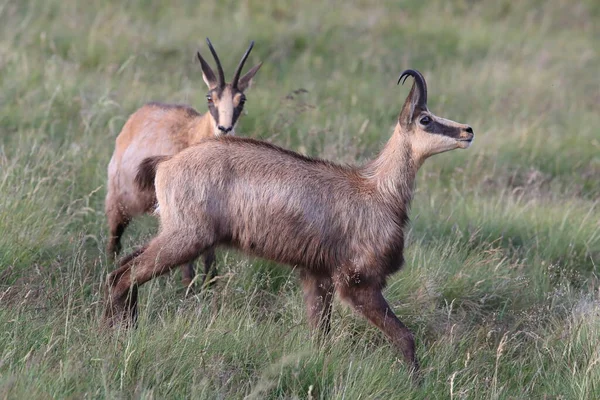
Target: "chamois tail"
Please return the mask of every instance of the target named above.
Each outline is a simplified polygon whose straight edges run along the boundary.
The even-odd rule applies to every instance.
[[[156,156],[144,159],[140,164],[134,181],[138,188],[143,191],[147,191],[154,190],[154,182],[157,168],[160,163],[167,160],[171,158],[171,156]]]

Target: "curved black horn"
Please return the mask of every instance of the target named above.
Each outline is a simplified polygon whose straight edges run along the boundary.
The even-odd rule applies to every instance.
[[[233,79],[232,83],[232,87],[237,88],[237,86],[240,76],[241,72],[246,61],[254,45],[254,41],[251,41],[251,42],[247,50],[243,56],[238,66]]]
[[[398,84],[402,83],[403,85],[408,76],[412,76],[415,80],[415,82],[419,91],[419,105],[426,106],[427,104],[427,87],[425,79],[419,71],[411,69],[407,69],[401,74],[398,80]]]
[[[225,85],[225,81],[223,69],[221,63],[213,46],[209,39],[210,38],[206,38],[207,43],[217,65],[218,72],[219,76],[218,86],[220,87],[224,87]]]

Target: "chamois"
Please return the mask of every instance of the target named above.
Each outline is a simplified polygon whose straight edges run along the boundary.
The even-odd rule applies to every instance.
[[[110,326],[116,323],[130,324],[137,319],[137,288],[148,280],[196,257],[217,245],[228,245],[254,255],[299,268],[310,327],[327,332],[330,327],[331,304],[334,293],[387,335],[413,369],[418,370],[413,334],[396,316],[382,295],[387,277],[403,265],[404,228],[408,221],[408,212],[417,170],[428,156],[458,148],[468,148],[474,137],[472,127],[435,116],[428,110],[426,81],[418,71],[409,69],[402,73],[398,82],[412,75],[414,83],[401,111],[393,134],[379,155],[373,160],[359,167],[345,166],[319,159],[304,156],[268,143],[248,138],[224,137],[209,140],[185,150],[168,160],[156,160],[155,188],[160,210],[160,232],[137,257],[128,260],[107,277],[107,306],[103,319]],[[154,179],[154,169],[140,169],[138,176],[140,182]]]
[[[203,79],[209,90],[207,97],[209,113],[200,114],[190,106],[155,103],[146,104],[130,116],[116,140],[116,146],[108,168],[108,188],[105,207],[109,228],[109,239],[107,250],[109,257],[113,258],[120,252],[122,235],[132,218],[152,210],[156,202],[153,183],[145,187],[139,187],[134,184],[134,178],[141,163],[146,158],[156,156],[170,156],[207,138],[234,133],[234,128],[244,106],[245,100],[244,91],[250,86],[252,79],[263,63],[256,65],[240,79],[240,74],[254,44],[252,42],[240,61],[231,84],[226,84],[221,63],[208,37],[207,43],[217,65],[218,77],[198,51],[197,56],[201,65]],[[183,281],[187,286],[194,278],[194,264],[191,260],[183,270]],[[204,280],[210,271],[214,258],[214,249],[204,253]]]

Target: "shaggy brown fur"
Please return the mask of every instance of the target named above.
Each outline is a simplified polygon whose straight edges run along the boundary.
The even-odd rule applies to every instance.
[[[458,148],[467,148],[473,138],[471,127],[436,117],[427,110],[425,81],[417,71],[408,70],[404,73],[414,76],[415,82],[405,103],[393,135],[376,159],[360,167],[341,166],[327,161],[306,157],[264,142],[246,138],[225,137],[209,140],[190,148],[159,164],[155,179],[161,225],[160,232],[139,255],[128,260],[108,277],[109,297],[105,317],[109,324],[129,319],[136,314],[136,291],[129,290],[219,245],[230,246],[260,257],[299,268],[311,327],[329,331],[332,298],[334,293],[385,333],[398,348],[412,368],[418,369],[413,336],[409,329],[398,319],[383,297],[382,290],[389,275],[399,270],[403,262],[404,234],[416,171],[429,155]],[[445,126],[441,133],[427,133],[426,126],[434,122]],[[150,179],[152,170],[140,170],[140,180]],[[425,115],[432,120],[421,122]]]
[[[254,67],[247,74],[240,78],[240,72],[248,56],[253,44],[248,49],[239,64],[231,84],[225,83],[220,62],[213,47],[207,39],[211,51],[215,58],[219,73],[218,79],[208,64],[198,52],[198,57],[202,67],[204,81],[209,88],[208,101],[209,112],[202,115],[189,106],[154,103],[147,104],[134,113],[128,120],[116,140],[116,147],[108,168],[108,188],[105,206],[109,229],[108,255],[112,258],[120,252],[122,234],[132,218],[152,210],[156,202],[153,184],[142,187],[134,185],[134,177],[143,160],[149,157],[162,156],[171,156],[192,145],[209,138],[232,132],[244,105],[244,93],[261,64]],[[189,284],[194,277],[193,261],[184,268],[184,284]],[[211,267],[205,263],[205,278]],[[214,258],[213,254],[208,260]]]

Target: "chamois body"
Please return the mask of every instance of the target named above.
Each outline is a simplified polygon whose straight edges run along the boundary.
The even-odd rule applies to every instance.
[[[174,266],[220,245],[232,246],[254,255],[294,266],[299,269],[310,326],[329,331],[332,298],[334,293],[385,333],[398,348],[413,369],[418,370],[413,334],[396,316],[383,297],[382,290],[388,276],[399,269],[403,262],[404,228],[408,220],[407,214],[417,170],[427,157],[444,151],[469,147],[473,134],[471,127],[434,116],[426,107],[427,92],[424,79],[418,71],[408,70],[400,76],[411,75],[416,79],[401,112],[392,136],[378,156],[372,161],[360,167],[343,166],[319,159],[309,158],[267,143],[250,139],[227,137],[207,140],[159,163],[154,176],[153,162],[146,162],[135,180],[143,186],[154,179],[161,222],[160,232],[141,253],[125,260],[119,269],[108,276],[109,302],[105,316],[110,325],[117,320],[135,318],[137,307],[137,287],[155,276],[168,272]]]
[[[152,210],[157,202],[152,184],[143,188],[134,184],[135,175],[144,159],[160,156],[165,157],[171,156],[205,139],[222,135],[232,133],[243,108],[245,100],[244,93],[261,64],[254,67],[244,76],[240,78],[240,72],[253,46],[252,42],[241,61],[231,84],[225,83],[222,67],[211,43],[206,39],[217,64],[219,74],[217,78],[210,67],[198,52],[198,57],[202,66],[203,78],[210,90],[207,96],[209,112],[201,114],[190,106],[155,103],[150,103],[145,105],[130,116],[116,140],[115,150],[108,166],[108,185],[105,207],[109,228],[109,239],[107,250],[111,258],[120,252],[120,241],[124,230],[133,218]],[[193,262],[184,271],[184,283],[189,284],[194,276]],[[211,252],[205,258],[205,274],[210,268],[210,264],[215,255]]]
[[[357,168],[343,166],[293,153],[267,143],[249,139],[228,137],[217,140],[212,140],[185,151],[173,158],[160,164],[157,171],[156,181],[162,231],[183,232],[187,236],[204,235],[208,241],[207,245],[229,245],[260,257],[306,269],[312,273],[372,283],[382,287],[386,276],[399,269],[402,263],[403,228],[407,220],[406,208],[411,190],[404,191],[398,196],[378,190],[378,175],[372,176],[373,165]],[[413,180],[414,172],[410,166],[405,172],[408,179]]]

